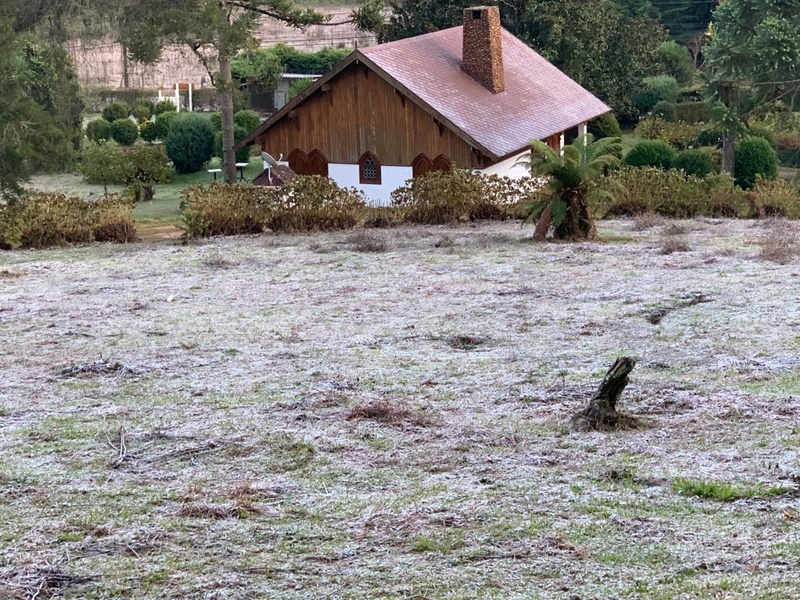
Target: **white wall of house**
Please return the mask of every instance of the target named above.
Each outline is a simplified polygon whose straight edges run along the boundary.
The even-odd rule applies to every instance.
[[[390,204],[390,195],[392,191],[404,185],[405,181],[412,178],[412,166],[381,166],[381,185],[360,184],[359,179],[359,164],[345,164],[329,163],[328,168],[329,177],[335,181],[340,187],[354,187],[364,192],[368,201],[378,206],[386,206]]]
[[[524,151],[516,155],[488,167],[480,172],[486,175],[490,175],[507,176],[514,179],[526,177],[529,173],[527,168],[523,166],[514,164],[522,157],[528,155],[530,151]]]

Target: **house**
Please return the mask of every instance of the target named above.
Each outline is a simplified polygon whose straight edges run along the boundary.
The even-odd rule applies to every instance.
[[[580,136],[589,120],[612,110],[606,105],[500,26],[498,7],[465,8],[462,26],[354,51],[330,71],[238,143],[256,142],[268,153],[287,156],[289,166],[297,173],[329,176],[340,185],[361,188],[371,201],[387,205],[391,192],[409,179],[435,169],[463,168],[519,177],[527,173],[514,162],[526,152],[530,139],[546,140],[553,148],[561,148],[565,131],[577,128]]]

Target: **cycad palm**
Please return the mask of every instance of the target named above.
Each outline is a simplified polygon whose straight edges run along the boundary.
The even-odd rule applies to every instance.
[[[590,134],[584,138],[579,138],[564,148],[563,154],[559,154],[542,141],[536,140],[531,141],[531,153],[519,159],[518,163],[528,168],[531,176],[547,178],[548,193],[544,201],[532,207],[531,218],[538,218],[534,239],[544,239],[550,226],[554,226],[554,238],[573,240],[598,239],[588,203],[591,183],[609,170],[619,166],[622,152],[621,140],[617,137],[603,138],[594,142]]]

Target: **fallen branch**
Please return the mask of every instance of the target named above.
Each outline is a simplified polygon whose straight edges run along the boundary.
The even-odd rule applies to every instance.
[[[618,357],[608,371],[591,400],[588,407],[574,415],[572,419],[573,426],[577,429],[585,431],[589,430],[610,429],[616,428],[620,423],[620,416],[616,409],[619,398],[629,381],[629,375],[637,363],[631,357]]]

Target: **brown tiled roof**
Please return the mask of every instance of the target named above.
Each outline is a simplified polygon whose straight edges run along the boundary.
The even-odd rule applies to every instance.
[[[367,63],[372,63],[442,116],[456,129],[498,158],[508,155],[526,146],[531,139],[543,139],[610,111],[609,107],[507,31],[502,32],[503,60],[505,75],[505,91],[493,94],[461,70],[462,30],[461,26],[363,49]]]
[[[326,74],[237,144],[236,149],[244,146],[283,118],[299,104],[356,60],[363,62],[464,139],[496,161],[524,149],[532,139],[544,139],[610,111],[609,107],[507,31],[502,31],[503,59],[505,75],[505,91],[494,94],[461,70],[462,30],[461,26],[354,51]]]

